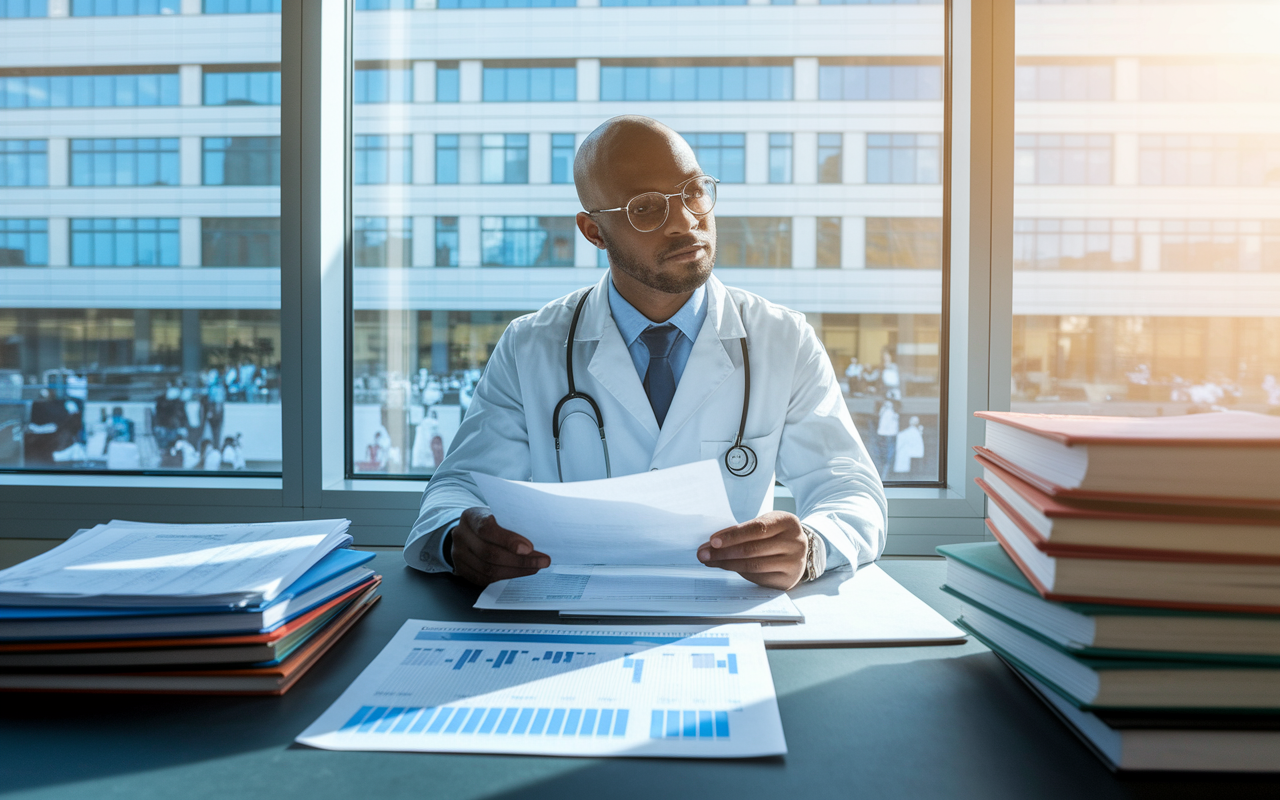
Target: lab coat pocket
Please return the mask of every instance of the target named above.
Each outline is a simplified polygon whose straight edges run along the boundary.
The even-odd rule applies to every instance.
[[[773,509],[774,469],[779,439],[779,431],[765,436],[744,439],[742,443],[756,454],[756,466],[754,471],[744,476],[735,475],[729,471],[724,458],[734,444],[734,440],[701,441],[701,459],[714,460],[718,463],[734,515],[738,522],[745,522]]]

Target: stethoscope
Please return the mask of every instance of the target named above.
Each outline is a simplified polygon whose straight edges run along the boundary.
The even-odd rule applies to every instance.
[[[592,289],[590,287],[578,301],[570,325],[566,346],[566,365],[568,392],[557,404],[553,412],[552,428],[555,444],[558,478],[563,483],[560,433],[562,424],[561,411],[567,403],[573,400],[584,400],[591,409],[591,416],[598,429],[603,449],[606,472],[606,477],[612,477],[607,443],[602,414],[596,402],[588,393],[576,391],[573,366],[573,345],[580,316]],[[757,457],[753,449],[742,443],[749,408],[750,382],[750,367],[747,343],[745,336],[740,340],[744,369],[744,398],[739,428],[734,444],[725,454],[724,461],[727,470],[736,477],[745,477],[751,475],[757,467]],[[587,414],[587,411],[570,411],[564,418],[577,414]]]

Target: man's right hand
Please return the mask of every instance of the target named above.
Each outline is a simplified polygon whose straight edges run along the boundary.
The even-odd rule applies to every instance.
[[[534,550],[532,543],[524,537],[501,527],[487,508],[473,507],[463,512],[459,523],[452,533],[451,554],[455,574],[482,587],[499,580],[531,575],[551,564],[550,557]]]

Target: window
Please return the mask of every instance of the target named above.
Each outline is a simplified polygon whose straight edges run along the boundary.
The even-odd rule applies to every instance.
[[[0,18],[34,18],[47,16],[47,0],[5,0],[0,6]]]
[[[435,167],[436,184],[459,184],[459,135],[453,134],[437,134],[435,138],[436,142],[435,149],[436,162]]]
[[[930,184],[939,183],[941,177],[940,136],[936,134],[867,134],[867,182],[873,184]]]
[[[817,145],[818,171],[818,182],[829,184],[843,183],[843,135],[839,133],[819,133]]]
[[[792,144],[792,133],[769,133],[769,183],[791,183],[793,155]]]
[[[280,73],[278,69],[255,71],[212,71],[206,66],[203,75],[204,84],[203,104],[207,106],[238,105],[280,105],[281,95]]]
[[[201,218],[201,265],[205,267],[280,267],[280,218],[270,217],[228,218]]]
[[[46,140],[11,140],[0,140],[0,186],[12,187],[31,186],[46,186],[48,182],[48,149]]]
[[[1015,68],[1015,96],[1018,101],[1109,101],[1113,99],[1113,68],[1110,64],[1050,63],[1023,63]]]
[[[1139,224],[1133,220],[1039,218],[1035,219],[1015,219],[1014,224],[1014,269],[1134,270],[1140,267]]]
[[[354,72],[354,80],[353,101],[358,104],[371,103],[408,103],[413,101],[412,70],[406,66],[393,67],[375,64],[358,64]]]
[[[1264,237],[1264,222],[1255,220],[1166,220],[1145,222],[1151,228],[1160,225],[1158,268],[1163,271],[1202,272],[1239,272],[1276,271],[1280,266],[1277,262],[1276,220],[1269,220],[1272,235]]]
[[[938,218],[867,218],[866,223],[866,267],[873,269],[915,269],[940,270],[942,266],[942,220]]]
[[[127,106],[175,106],[179,104],[179,82],[177,72],[126,74],[34,74],[24,69],[23,74],[8,74],[0,70],[0,108],[92,107]]]
[[[552,134],[551,151],[551,184],[573,184],[573,164],[576,152],[575,134]]]
[[[458,267],[459,234],[457,217],[435,217],[435,259],[434,263],[436,267]]]
[[[791,266],[791,219],[787,217],[717,217],[717,267],[787,268]]]
[[[0,218],[0,266],[46,266],[48,262],[48,221],[44,219],[32,219]]]
[[[524,134],[484,134],[481,138],[481,183],[502,183],[513,184],[528,183],[528,161],[529,151],[528,136]]]
[[[459,67],[457,62],[447,62],[441,61],[436,64],[436,102],[460,102],[460,86]]]
[[[112,266],[130,267],[139,266],[179,266],[179,220],[174,218],[92,218],[70,220],[71,240],[71,265],[76,266],[101,267]]]
[[[820,0],[820,5],[853,5],[886,4],[926,5],[937,4],[941,4],[944,0]]]
[[[71,0],[71,15],[76,17],[89,16],[121,16],[181,14],[180,0]]]
[[[1280,186],[1280,136],[1248,136],[1193,134],[1189,135],[1142,135],[1139,139],[1140,183],[1144,185],[1193,186]]]
[[[748,0],[601,0],[600,5],[605,7],[616,6],[673,6],[677,5],[708,6],[731,6],[746,5]]]
[[[175,138],[147,139],[74,139],[70,141],[71,163],[71,186],[175,186],[179,184],[179,140]]]
[[[868,101],[881,100],[943,100],[942,66],[930,64],[833,64],[824,59],[819,65],[819,99]]]
[[[400,10],[411,9],[415,6],[413,0],[356,0],[355,5],[355,10],[361,11],[368,10]]]
[[[437,7],[441,9],[502,8],[518,8],[533,7],[537,8],[554,7],[576,7],[576,0],[438,0]]]
[[[667,62],[661,65],[631,65],[627,62],[606,61],[601,68],[601,101],[708,101],[731,100],[792,100],[793,69],[790,64],[749,65],[745,62],[739,65],[671,65]]]
[[[481,222],[481,246],[483,267],[567,267],[573,265],[573,245],[576,228],[573,218],[569,217],[482,217]]]
[[[693,149],[700,165],[705,173],[717,178],[723,183],[745,183],[745,133],[687,133],[682,135]]]
[[[282,0],[204,0],[203,13],[209,14],[281,13]]]
[[[412,267],[412,219],[400,217],[358,217],[353,220],[353,264],[360,267]]]
[[[1274,102],[1280,101],[1280,65],[1266,62],[1244,63],[1193,63],[1145,59],[1140,63],[1140,100],[1155,102]]]
[[[840,217],[817,217],[816,268],[841,268],[842,226],[842,221]]]
[[[1112,136],[1108,134],[1020,134],[1015,137],[1015,183],[1047,185],[1108,185],[1112,183]]]
[[[353,179],[356,184],[412,184],[412,136],[398,135],[359,135],[355,137],[354,150]]]
[[[251,186],[278,186],[280,182],[280,138],[276,137],[207,137],[203,139],[203,184],[210,186]]]
[[[576,99],[576,69],[572,66],[500,67],[486,64],[483,70],[483,102],[529,102],[572,101]]]

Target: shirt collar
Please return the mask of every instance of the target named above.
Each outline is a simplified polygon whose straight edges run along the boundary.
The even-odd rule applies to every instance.
[[[626,345],[630,347],[644,330],[656,324],[643,315],[620,294],[610,277],[608,284],[608,296],[611,313]],[[698,287],[685,304],[666,322],[675,326],[691,341],[695,341],[707,315],[707,295],[705,285]]]

